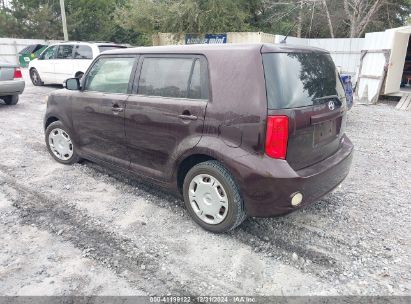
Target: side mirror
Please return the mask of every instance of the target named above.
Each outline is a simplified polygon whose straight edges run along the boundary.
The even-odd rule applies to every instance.
[[[80,82],[78,78],[69,78],[63,83],[63,87],[64,87],[69,90],[80,90]]]

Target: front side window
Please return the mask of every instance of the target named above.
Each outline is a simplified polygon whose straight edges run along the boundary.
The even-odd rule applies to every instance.
[[[163,97],[180,98],[205,99],[208,97],[206,93],[207,90],[203,90],[202,85],[201,65],[200,60],[191,58],[179,58],[145,58],[142,65],[138,88],[138,94],[142,95]]]
[[[47,48],[42,55],[41,58],[45,60],[54,59],[56,54],[57,50],[58,47],[56,46],[52,46],[48,48]]]
[[[74,58],[77,59],[93,59],[93,55],[91,47],[86,45],[76,45],[74,51]]]
[[[131,72],[136,58],[130,57],[101,57],[92,67],[90,71],[87,75],[85,86],[85,90],[113,93],[127,93]]]
[[[73,57],[73,50],[74,46],[72,45],[60,45],[58,49],[57,55],[57,59],[72,59]]]

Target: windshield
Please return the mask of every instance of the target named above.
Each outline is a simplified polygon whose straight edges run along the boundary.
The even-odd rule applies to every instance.
[[[329,54],[322,53],[306,52],[296,53],[271,53],[263,54],[263,60],[265,75],[268,105],[268,109],[279,109],[309,106],[322,102],[322,97],[331,96],[336,96],[342,101],[345,97],[343,88],[333,61]]]

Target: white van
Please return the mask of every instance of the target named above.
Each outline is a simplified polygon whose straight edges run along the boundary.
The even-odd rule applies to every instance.
[[[125,46],[112,43],[82,42],[64,42],[62,43],[54,44],[45,49],[38,58],[30,62],[29,67],[30,77],[33,85],[40,86],[46,83],[49,84],[62,84],[66,79],[75,77],[80,79],[86,71],[93,60],[95,58],[102,52],[117,48],[127,48]]]

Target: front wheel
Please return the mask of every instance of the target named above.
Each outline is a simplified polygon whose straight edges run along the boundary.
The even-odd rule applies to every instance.
[[[199,164],[190,169],[185,178],[183,187],[184,201],[187,209],[190,215],[196,223],[206,230],[216,233],[226,232],[232,230],[242,223],[246,217],[244,205],[239,188],[229,171],[223,165],[217,161],[208,161]]]
[[[43,81],[42,81],[38,72],[35,68],[32,68],[30,71],[30,78],[34,86],[40,86],[44,85]]]
[[[73,164],[79,162],[80,158],[77,153],[68,129],[59,121],[57,121],[52,123],[47,127],[46,132],[46,144],[49,152],[54,159],[58,162],[64,164]]]

